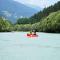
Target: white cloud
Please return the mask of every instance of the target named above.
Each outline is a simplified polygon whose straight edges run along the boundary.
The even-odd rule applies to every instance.
[[[28,5],[37,6],[42,8],[52,5],[58,1],[60,1],[60,0],[15,0],[13,1],[17,1],[24,4]]]

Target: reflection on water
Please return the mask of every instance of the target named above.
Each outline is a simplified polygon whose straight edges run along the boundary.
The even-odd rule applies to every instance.
[[[60,60],[60,34],[55,34],[41,33],[37,33],[38,35],[38,37],[28,37],[26,36],[26,32],[14,32],[12,33],[0,33],[0,60]]]

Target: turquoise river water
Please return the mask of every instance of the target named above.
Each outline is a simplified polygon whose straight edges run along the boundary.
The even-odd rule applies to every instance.
[[[0,60],[60,60],[60,34],[56,34],[46,33],[41,33],[41,32],[36,34],[38,34],[38,37],[28,37],[26,36],[27,32],[9,32],[3,33],[4,32],[0,33]]]

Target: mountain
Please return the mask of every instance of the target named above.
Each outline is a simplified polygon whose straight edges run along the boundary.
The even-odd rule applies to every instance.
[[[32,16],[31,15],[31,20],[29,21],[34,21],[31,23],[35,23],[38,22],[42,20],[50,14],[50,13],[55,12],[60,10],[60,1],[59,1],[53,5],[50,6],[45,8]]]
[[[0,16],[2,16],[6,18],[7,19],[8,19],[13,22],[16,22],[16,19],[22,17],[29,17],[33,15],[33,14],[37,12],[37,10],[33,8],[29,7],[25,5],[12,0],[0,0]]]

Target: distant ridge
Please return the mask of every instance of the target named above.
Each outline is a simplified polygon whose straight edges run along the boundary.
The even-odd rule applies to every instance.
[[[16,23],[16,19],[22,17],[29,17],[33,15],[33,14],[37,12],[37,10],[32,8],[25,5],[12,0],[0,0],[0,16],[2,16],[8,19],[14,23],[15,21]]]

